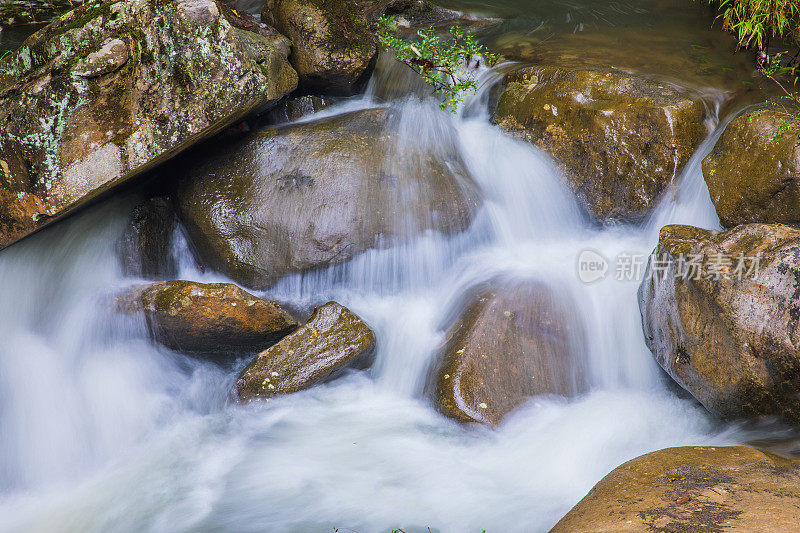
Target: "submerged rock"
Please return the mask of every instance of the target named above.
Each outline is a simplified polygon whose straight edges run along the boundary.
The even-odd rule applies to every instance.
[[[448,330],[446,343],[437,375],[435,396],[437,407],[443,414],[459,421],[497,424],[507,414],[533,396],[549,394],[573,396],[585,390],[587,385],[584,372],[587,363],[582,328],[575,320],[576,311],[571,301],[542,283],[530,281],[494,281],[475,291],[457,322]]]
[[[500,22],[501,20],[475,16],[455,10],[445,8],[425,0],[365,0],[361,2],[368,22],[375,23],[381,16],[390,17],[395,17],[399,32],[410,31],[423,27],[429,27],[440,28],[447,25],[457,24],[463,29],[473,29],[479,26],[486,26]]]
[[[134,208],[130,220],[116,246],[120,266],[124,275],[156,280],[172,279],[177,275],[178,269],[176,259],[172,252],[173,235],[176,228],[176,217],[170,199],[166,197],[150,198]]]
[[[713,150],[703,161],[703,172],[713,202],[722,223],[725,227],[754,222],[796,224],[800,223],[800,117],[779,109],[763,109],[744,113],[732,121],[726,128]]]
[[[728,419],[776,414],[791,422],[800,423],[800,237],[800,231],[781,225],[749,224],[721,233],[685,226],[667,226],[662,229],[653,260],[639,289],[639,301],[646,342],[660,365],[684,388],[713,413]]]
[[[259,354],[240,375],[231,394],[241,404],[258,399],[266,399],[277,395],[297,392],[336,375],[340,371],[348,367],[365,368],[371,364],[375,343],[375,336],[368,326],[349,310],[334,301],[317,308],[307,323],[275,345]]]
[[[556,159],[570,186],[593,214],[600,219],[637,217],[654,207],[658,196],[678,175],[707,133],[704,123],[706,107],[701,97],[692,91],[617,70],[598,70],[587,68],[537,66],[524,68],[506,75],[504,88],[495,113],[495,120],[503,129],[538,146]]]
[[[246,286],[263,288],[290,272],[302,272],[343,262],[370,248],[417,235],[429,229],[450,233],[467,229],[480,203],[478,188],[467,175],[456,148],[443,143],[434,146],[399,133],[398,117],[383,108],[350,113],[307,123],[270,128],[253,133],[224,147],[195,165],[187,161],[176,196],[177,209],[201,261]]]
[[[749,447],[684,447],[668,448],[641,456],[623,464],[606,476],[552,529],[552,533],[614,532],[775,531],[796,531],[800,520],[800,462],[786,459]]]
[[[46,22],[54,18],[83,4],[85,0],[4,0],[0,5],[0,32],[5,26],[24,25]]]
[[[219,283],[207,284],[185,281],[169,281],[139,287],[119,299],[118,307],[126,313],[143,312],[150,331],[154,339],[171,349],[192,354],[214,354],[230,352],[256,352],[276,342],[297,328],[297,322],[275,302],[263,300],[232,284]]]
[[[43,227],[113,187],[149,169],[195,143],[206,138],[250,112],[273,104],[296,87],[297,78],[277,40],[235,27],[212,0],[180,0],[169,2],[154,0],[92,0],[29,37],[20,48],[0,61],[0,164],[0,247],[6,246]]]
[[[262,20],[274,26],[291,40],[293,47],[290,59],[299,76],[301,85],[308,89],[327,94],[345,96],[358,92],[366,82],[372,69],[377,52],[377,42],[356,0],[268,0],[262,13]]]

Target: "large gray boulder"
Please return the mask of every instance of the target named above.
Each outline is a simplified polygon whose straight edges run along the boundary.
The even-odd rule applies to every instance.
[[[313,122],[264,129],[232,142],[195,164],[187,162],[175,197],[178,211],[192,244],[202,262],[246,286],[264,288],[288,273],[309,271],[346,261],[367,249],[411,238],[428,229],[449,233],[467,229],[480,203],[478,188],[468,176],[455,147],[433,146],[398,134],[397,116],[390,110],[374,109],[345,114]]]
[[[78,208],[104,192],[140,174],[253,111],[268,107],[296,87],[297,75],[288,63],[286,39],[276,34],[274,38],[240,28],[238,19],[211,0],[91,0],[30,37],[18,50],[0,61],[0,182],[0,247],[7,246]]]
[[[774,415],[794,423],[800,422],[800,231],[783,225],[748,224],[720,233],[684,226],[667,226],[662,229],[653,260],[639,290],[639,301],[646,342],[661,367],[710,411],[724,418],[732,419]]]

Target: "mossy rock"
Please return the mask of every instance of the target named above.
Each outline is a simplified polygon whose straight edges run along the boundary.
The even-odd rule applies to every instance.
[[[118,299],[118,309],[127,313],[143,313],[151,335],[158,342],[174,350],[193,355],[223,355],[247,353],[255,353],[268,347],[295,330],[299,324],[275,302],[263,300],[232,284],[215,283],[207,284],[185,281],[169,281],[138,287]]]
[[[652,209],[661,193],[673,182],[708,132],[704,124],[706,106],[699,94],[651,78],[611,69],[603,69],[533,66],[520,69],[506,75],[494,118],[504,130],[541,148],[554,158],[565,175],[567,183],[598,219],[632,219],[640,217]]]
[[[356,0],[268,0],[262,13],[262,19],[287,36],[292,43],[291,63],[298,73],[302,87],[320,93],[338,96],[349,96],[363,88],[372,70],[377,54],[377,42]]]
[[[800,249],[800,231],[784,225],[746,224],[725,232],[714,232],[688,226],[664,226],[638,294],[646,343],[662,368],[711,412],[725,419],[735,419],[773,416],[800,425]]]
[[[668,448],[638,457],[619,466],[597,483],[585,497],[555,525],[550,533],[603,533],[607,532],[656,533],[747,531],[796,531],[800,520],[800,462],[789,460],[746,446],[731,447],[684,447]]]
[[[473,289],[467,298],[464,310],[447,332],[447,338],[436,373],[435,401],[439,411],[458,421],[497,424],[512,411],[534,396],[551,394],[571,397],[586,390],[588,361],[582,325],[575,319],[577,312],[569,298],[542,283],[534,281],[497,279]]]
[[[347,368],[365,368],[371,364],[375,346],[375,336],[366,324],[348,309],[335,302],[330,302],[317,308],[307,323],[275,345],[259,354],[239,376],[232,392],[232,398],[241,403],[247,403],[259,399],[268,399],[278,395],[289,394],[308,388],[317,383],[331,379]]]
[[[178,213],[201,263],[248,287],[265,288],[287,274],[311,271],[342,263],[369,249],[407,242],[429,229],[452,234],[468,228],[481,202],[480,190],[468,175],[457,149],[443,145],[435,146],[399,135],[398,115],[387,109],[370,109],[309,122],[263,129],[217,147],[215,154],[206,149],[203,160],[188,159],[180,164],[181,177],[174,196]]]
[[[234,26],[213,0],[91,0],[29,37],[22,46],[0,61],[0,171],[0,247],[4,247],[66,215],[114,187],[133,178],[254,111],[270,106],[296,87],[297,77],[281,48],[282,37],[274,39]]]
[[[800,224],[800,117],[777,107],[744,112],[728,125],[712,151],[703,161],[703,173],[721,223],[726,227],[755,222],[767,223]]]

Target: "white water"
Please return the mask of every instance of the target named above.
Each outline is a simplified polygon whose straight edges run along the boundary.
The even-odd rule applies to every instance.
[[[590,247],[612,260],[620,252],[648,253],[656,243],[658,227],[672,221],[711,227],[718,225],[698,164],[712,144],[707,142],[646,225],[599,228],[586,217],[547,158],[529,145],[506,138],[477,110],[467,120],[439,112],[433,102],[399,101],[410,138],[456,143],[487,201],[469,232],[450,238],[431,233],[404,245],[366,253],[345,265],[283,280],[267,295],[304,307],[335,298],[362,316],[377,333],[379,352],[373,369],[268,403],[241,408],[225,405],[227,391],[245,360],[230,368],[187,358],[148,343],[142,324],[123,321],[109,312],[108,297],[136,281],[119,277],[113,246],[137,198],[124,198],[89,211],[0,253],[0,530],[11,531],[354,531],[361,533],[390,530],[459,532],[546,531],[604,475],[617,465],[642,453],[674,445],[738,443],[754,436],[737,427],[713,423],[701,408],[669,391],[643,340],[636,297],[637,282],[615,282],[613,266],[608,279],[588,286],[578,281],[576,263],[579,252]],[[460,297],[471,285],[499,275],[542,278],[578,302],[590,353],[591,392],[575,400],[534,399],[495,430],[462,426],[437,415],[423,393],[429,366]],[[206,280],[225,278],[197,272],[186,259],[181,277]]]

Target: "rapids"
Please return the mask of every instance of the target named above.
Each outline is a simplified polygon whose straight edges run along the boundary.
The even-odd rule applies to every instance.
[[[302,310],[334,298],[357,313],[377,332],[378,352],[374,367],[300,393],[245,407],[228,405],[227,392],[246,359],[224,366],[175,354],[148,341],[144,323],[114,316],[108,303],[115,293],[138,282],[121,276],[113,247],[140,195],[135,190],[85,211],[0,253],[0,531],[276,531],[373,531],[510,532],[546,531],[612,468],[643,453],[674,445],[729,445],[785,434],[779,427],[756,429],[716,422],[698,404],[669,385],[644,344],[636,295],[638,280],[617,280],[613,260],[620,254],[648,254],[656,244],[659,227],[675,221],[712,229],[719,226],[699,165],[725,124],[709,124],[709,137],[646,222],[600,226],[586,215],[547,156],[528,144],[509,138],[489,122],[485,92],[479,93],[457,117],[439,111],[434,101],[412,97],[389,102],[401,112],[403,138],[410,142],[455,144],[487,199],[469,231],[449,238],[431,232],[411,241],[368,252],[341,266],[284,279],[263,295]],[[508,418],[499,429],[461,426],[435,413],[426,394],[427,375],[447,327],[459,309],[460,297],[473,285],[497,276],[530,277],[546,281],[579,303],[589,355],[590,392],[576,399],[537,398]],[[606,278],[588,285],[578,278],[578,256],[586,249],[600,254],[610,262]],[[181,238],[175,246],[184,280],[229,281],[217,274],[198,272]],[[370,92],[319,114],[380,105]]]

